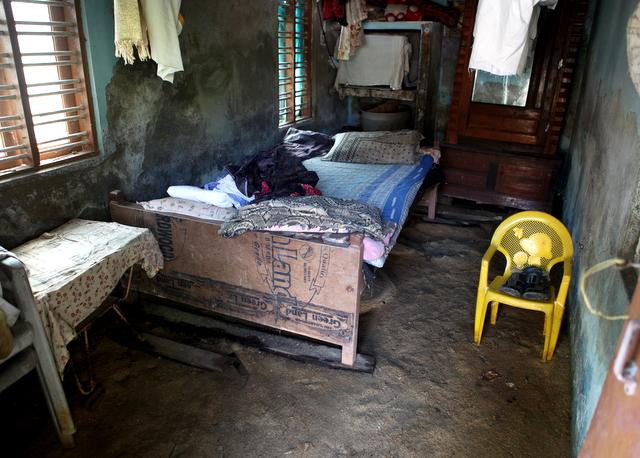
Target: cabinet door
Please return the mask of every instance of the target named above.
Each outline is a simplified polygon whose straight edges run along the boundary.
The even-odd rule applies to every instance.
[[[521,165],[499,164],[498,168],[494,190],[500,193],[529,198],[542,200],[547,199],[553,173],[552,169],[546,168],[540,168]]]

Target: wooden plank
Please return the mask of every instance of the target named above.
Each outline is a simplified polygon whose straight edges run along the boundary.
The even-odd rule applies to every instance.
[[[483,189],[487,187],[487,174],[479,173],[466,170],[462,170],[443,168],[446,176],[446,182],[452,184],[458,184]]]
[[[539,119],[540,115],[539,110],[528,110],[523,113],[511,113],[508,115],[505,113],[496,113],[499,111],[512,111],[507,109],[512,107],[498,107],[491,105],[492,110],[488,110],[483,104],[473,104],[469,114],[466,136],[481,138],[487,138],[486,135],[497,140],[501,140],[512,135],[521,135],[536,138],[539,125]],[[537,116],[532,116],[530,112],[535,112]]]
[[[440,195],[455,197],[475,201],[480,203],[505,206],[525,210],[534,210],[548,212],[552,210],[552,202],[512,196],[495,192],[496,191],[486,189],[474,188],[455,184],[445,183],[440,186]]]
[[[442,47],[443,26],[439,22],[423,23],[421,30],[419,51],[420,55],[419,64],[419,74],[415,108],[414,124],[415,129],[423,133],[427,144],[432,144],[436,137],[437,109],[439,94],[438,90],[440,74],[440,67]]]
[[[222,372],[235,362],[235,358],[226,356],[171,340],[145,333],[141,334],[148,346],[138,347],[145,350],[168,358],[180,362],[203,369]]]
[[[617,457],[640,457],[640,437],[638,433],[638,426],[640,422],[640,393],[628,394],[625,389],[625,383],[620,381],[614,374],[615,359],[620,351],[624,336],[632,321],[640,318],[640,283],[638,283],[629,308],[628,318],[620,335],[616,350],[610,364],[597,406],[590,423],[589,429],[580,453],[580,458]],[[629,367],[640,367],[640,353],[637,338],[634,345],[632,339],[629,353],[624,359]],[[636,381],[639,376],[635,375]]]
[[[206,337],[208,333],[229,340],[266,352],[298,361],[326,367],[370,373],[374,372],[376,361],[374,357],[357,353],[353,364],[344,364],[341,359],[341,350],[337,348],[310,341],[306,341],[280,334],[274,334],[239,324],[222,321],[204,313],[191,312],[169,304],[165,305],[157,302],[145,299],[127,312],[133,316],[142,315],[141,321],[163,322],[167,324],[164,328],[184,327],[190,335],[194,333]]]
[[[501,164],[499,167],[494,191],[517,196],[545,200],[548,195],[553,175],[553,168],[544,169],[519,165]]]
[[[452,168],[473,171],[478,173],[489,172],[490,168],[490,161],[482,155],[455,151],[454,153],[453,151],[446,154],[443,154],[441,160],[441,164],[443,168]]]

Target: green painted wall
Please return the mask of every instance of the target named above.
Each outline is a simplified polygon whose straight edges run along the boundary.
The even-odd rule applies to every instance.
[[[114,20],[112,12],[113,4],[112,0],[82,0],[81,13],[86,41],[85,49],[89,63],[89,68],[91,87],[95,109],[95,118],[97,132],[101,133],[107,128],[106,115],[106,87],[109,83],[112,75],[112,69],[118,60],[115,56],[114,39]],[[102,141],[102,135],[99,135],[100,147],[103,148]]]

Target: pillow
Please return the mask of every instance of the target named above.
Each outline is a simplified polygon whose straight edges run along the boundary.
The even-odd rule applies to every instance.
[[[348,132],[335,135],[335,143],[331,150],[322,160],[357,163],[377,164],[416,165],[420,163],[421,157],[419,152],[420,142],[424,137],[418,132],[414,130],[400,130],[398,131],[363,132]]]
[[[142,202],[139,202],[145,209],[158,212],[185,215],[205,219],[217,221],[225,221],[234,216],[238,211],[234,208],[223,208],[205,203],[171,197]]]

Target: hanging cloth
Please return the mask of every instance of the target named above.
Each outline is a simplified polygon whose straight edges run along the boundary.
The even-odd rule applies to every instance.
[[[124,59],[126,64],[133,64],[135,59],[134,46],[140,60],[154,59],[158,66],[157,73],[163,80],[173,83],[175,73],[184,69],[182,61],[178,36],[182,30],[183,20],[179,12],[181,0],[114,0],[115,34],[116,56]]]
[[[115,55],[124,59],[126,64],[133,64],[135,59],[134,48],[136,48],[140,60],[148,60],[149,54],[146,27],[143,23],[143,19],[140,13],[139,5],[137,0],[114,0],[115,38]]]
[[[533,21],[537,21],[537,14],[534,16],[534,9],[536,5],[555,7],[557,0],[479,0],[474,29],[474,40],[470,56],[469,69],[477,69],[486,71],[496,75],[517,75],[523,55],[529,48],[530,27]]]
[[[627,39],[627,55],[629,71],[629,74],[637,92],[640,94],[640,3],[639,3],[628,21],[626,33]]]
[[[365,0],[347,0],[346,7],[346,17],[348,25],[341,27],[341,31],[337,46],[337,50],[336,55],[338,59],[347,60],[356,52],[357,48],[366,43],[364,32],[362,28],[362,21],[368,17],[366,2]]]
[[[323,7],[323,19],[326,20],[334,18],[343,26],[348,25],[346,18],[345,6],[347,0],[324,0]]]
[[[184,70],[182,61],[178,36],[182,30],[181,18],[179,12],[181,0],[140,0],[141,8],[143,12],[143,18],[147,26],[151,51],[151,57],[158,65],[157,75],[166,81],[173,83],[175,73]]]

